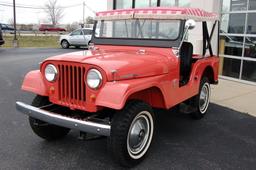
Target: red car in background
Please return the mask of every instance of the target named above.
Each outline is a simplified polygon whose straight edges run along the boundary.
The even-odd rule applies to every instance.
[[[66,31],[66,29],[58,27],[53,25],[47,24],[41,24],[39,28],[39,31],[46,31],[59,32]]]

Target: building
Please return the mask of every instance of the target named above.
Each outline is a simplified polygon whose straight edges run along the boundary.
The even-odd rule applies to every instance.
[[[108,10],[117,9],[135,8],[152,7],[162,6],[163,7],[175,6],[186,7],[195,7],[204,9],[207,11],[220,13],[221,17],[221,28],[220,33],[221,37],[220,50],[220,55],[221,59],[220,66],[220,75],[224,78],[236,80],[243,82],[256,84],[256,24],[255,20],[256,16],[256,0],[108,0]]]
[[[223,57],[223,69],[221,73],[224,77],[225,76],[241,80],[244,80],[252,82],[256,82],[256,21],[256,0],[223,0],[221,13],[222,15],[221,24],[221,35],[223,38],[223,45],[224,47],[222,51],[221,57]]]

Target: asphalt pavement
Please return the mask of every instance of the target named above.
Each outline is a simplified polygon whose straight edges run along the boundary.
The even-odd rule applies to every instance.
[[[63,170],[68,169],[122,169],[111,159],[107,144],[107,138],[85,141],[78,140],[78,131],[73,131],[65,138],[59,141],[53,142],[47,142],[34,135],[28,124],[27,117],[16,111],[15,106],[15,101],[20,100],[30,104],[35,95],[20,91],[21,84],[24,76],[28,71],[39,68],[38,63],[49,56],[70,52],[77,51],[77,49],[71,49],[67,50],[59,49],[0,49],[0,169],[23,169],[59,169]],[[221,169],[255,169],[256,165],[256,118],[252,116],[229,109],[215,104],[211,104],[208,114],[205,118],[199,121],[191,120],[189,116],[178,113],[156,110],[157,120],[157,124],[154,141],[150,151],[146,158],[136,169],[194,169],[198,170]]]

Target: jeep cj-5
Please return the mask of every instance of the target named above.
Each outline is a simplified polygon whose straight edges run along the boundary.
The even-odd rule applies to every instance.
[[[19,111],[29,116],[29,122],[32,129],[38,136],[49,141],[56,140],[66,136],[71,129],[75,129],[85,133],[107,136],[113,157],[118,162],[124,166],[131,167],[136,165],[143,160],[151,145],[154,133],[156,108],[164,109],[179,108],[184,112],[191,114],[193,118],[200,119],[206,114],[210,100],[210,84],[218,84],[218,67],[219,63],[218,50],[214,49],[211,42],[215,39],[218,47],[218,30],[219,26],[218,15],[214,13],[210,13],[200,9],[188,8],[159,8],[152,8],[116,10],[97,13],[94,26],[94,33],[89,50],[60,55],[48,58],[40,64],[40,69],[29,72],[25,77],[22,86],[22,90],[34,93],[36,96],[31,105],[17,101],[16,106]]]

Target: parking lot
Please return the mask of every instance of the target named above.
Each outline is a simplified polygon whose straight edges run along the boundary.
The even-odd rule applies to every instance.
[[[118,165],[113,162],[108,151],[107,144],[107,138],[101,138],[94,140],[84,141],[78,140],[78,131],[72,131],[65,139],[50,143],[43,140],[34,135],[28,124],[27,117],[16,111],[15,106],[15,101],[19,100],[30,103],[35,95],[23,92],[19,90],[24,76],[30,70],[38,68],[38,63],[47,57],[68,52],[78,51],[80,49],[71,49],[67,50],[59,49],[47,49],[43,48],[39,49],[0,49],[0,136],[0,169],[121,169]],[[208,114],[205,119],[198,121],[191,120],[189,116],[178,113],[156,110],[157,120],[157,125],[155,133],[155,139],[149,154],[145,160],[138,166],[135,169],[208,169],[255,169],[256,165],[256,118],[215,104],[211,104]]]

